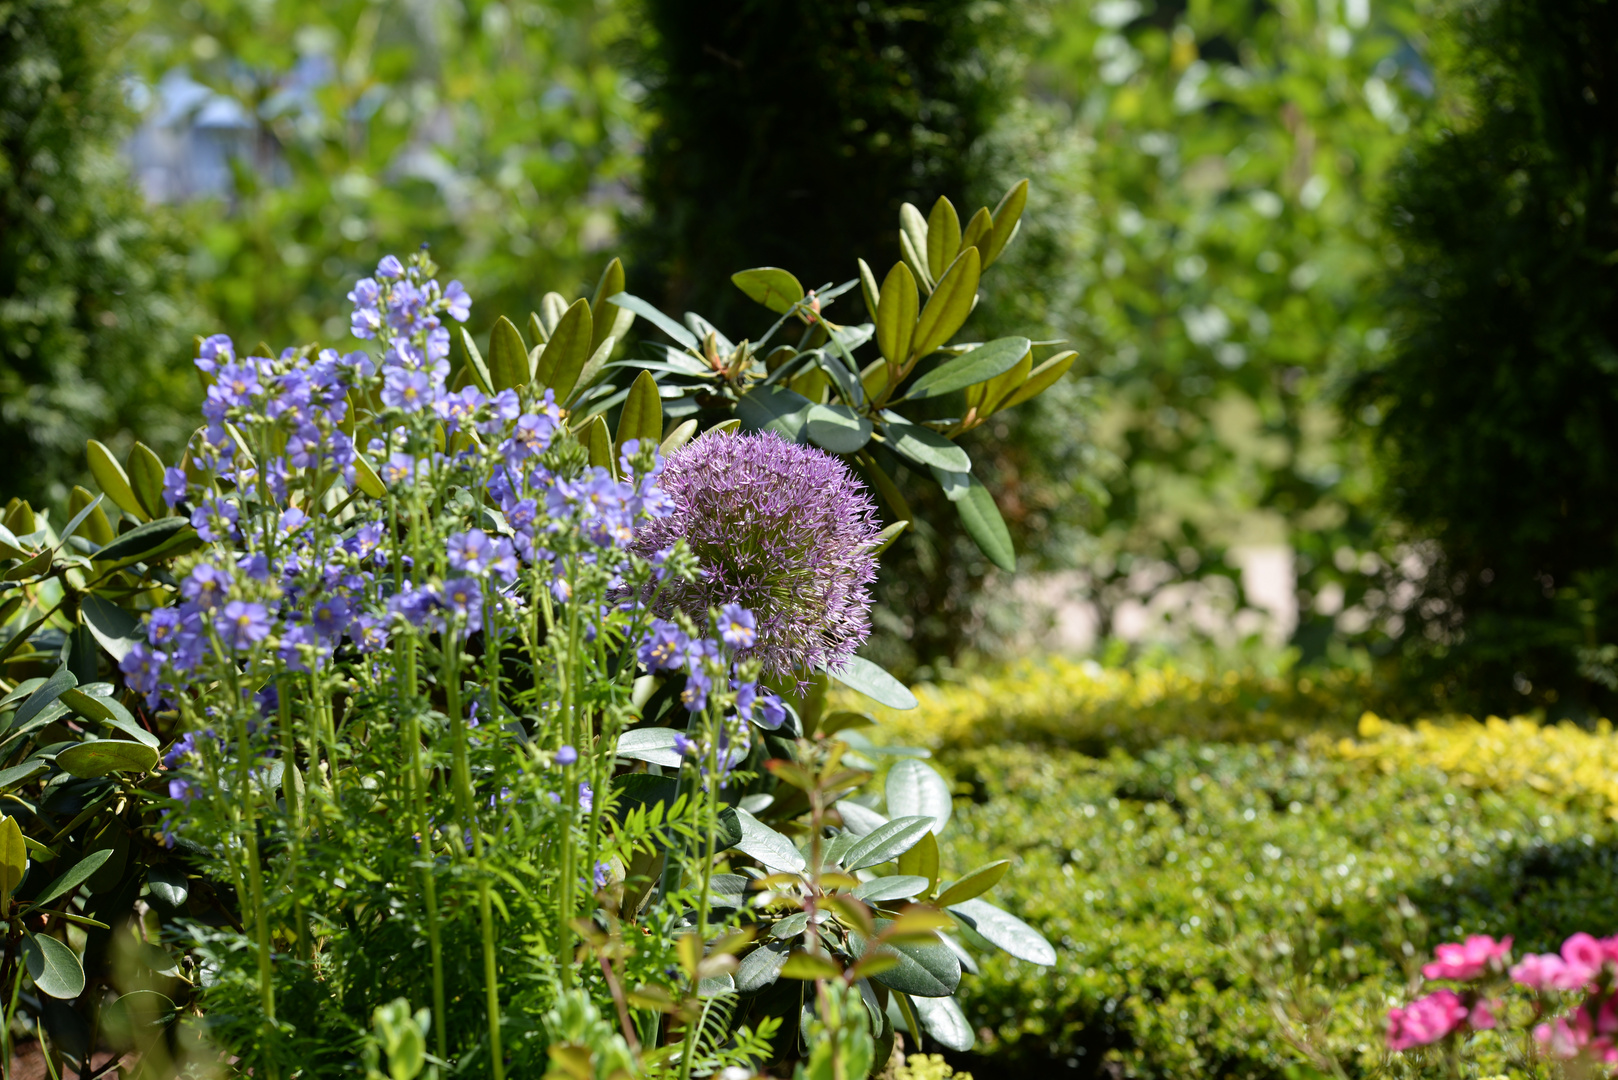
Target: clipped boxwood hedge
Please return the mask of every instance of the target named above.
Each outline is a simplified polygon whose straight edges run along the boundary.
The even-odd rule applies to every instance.
[[[1367,716],[1358,739],[1319,735],[1288,741],[1212,743],[1175,739],[1141,751],[1098,758],[1055,746],[971,745],[941,754],[963,792],[946,858],[961,870],[1014,849],[1019,863],[997,895],[1060,945],[1055,969],[991,961],[963,996],[967,1014],[979,1028],[978,1053],[958,1061],[979,1076],[1313,1077],[1336,1061],[1348,1076],[1420,1075],[1420,1064],[1382,1051],[1383,1018],[1388,1006],[1408,1000],[1419,963],[1434,944],[1470,933],[1514,934],[1518,950],[1554,950],[1572,930],[1618,931],[1618,830],[1612,815],[1617,741],[1609,732],[1540,727],[1529,721],[1454,722],[1398,729]],[[1498,1072],[1511,1072],[1504,1048],[1494,1049]]]

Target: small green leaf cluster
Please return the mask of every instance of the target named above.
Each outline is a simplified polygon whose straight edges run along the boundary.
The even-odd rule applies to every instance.
[[[1618,864],[1618,831],[1606,800],[1581,797],[1574,782],[1543,792],[1528,784],[1461,786],[1449,770],[1403,753],[1344,756],[1332,740],[1238,744],[1176,739],[1147,750],[1098,758],[1050,747],[984,747],[951,754],[943,762],[972,799],[956,804],[957,839],[947,853],[965,867],[1016,845],[1020,862],[999,887],[1007,905],[1058,942],[1054,970],[994,959],[961,993],[963,1011],[987,1038],[979,1048],[1001,1067],[1064,1070],[1080,1075],[1293,1077],[1419,1075],[1419,1067],[1383,1050],[1386,1004],[1408,1000],[1432,945],[1473,933],[1513,936],[1518,951],[1554,951],[1574,929],[1618,925],[1610,878]],[[1482,1032],[1471,1047],[1483,1074],[1541,1075],[1515,1059],[1515,1047]]]

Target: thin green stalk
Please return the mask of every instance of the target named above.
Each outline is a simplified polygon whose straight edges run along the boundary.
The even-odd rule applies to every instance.
[[[413,633],[405,632],[404,662],[401,682],[406,720],[403,735],[408,762],[410,804],[422,865],[424,913],[427,925],[432,975],[432,1020],[438,1057],[447,1061],[447,1034],[445,1024],[445,987],[433,851],[425,804],[427,781],[423,758],[419,717],[414,696],[416,684],[416,643]]]
[[[306,962],[310,957],[310,942],[301,893],[297,887],[297,873],[300,865],[305,828],[304,802],[300,784],[292,778],[297,769],[297,744],[292,722],[291,697],[294,680],[284,675],[278,682],[277,725],[281,739],[283,760],[283,787],[292,824],[288,855],[288,886],[293,898],[293,920],[298,956]]]
[[[565,818],[562,841],[561,878],[559,893],[558,959],[561,965],[561,982],[564,990],[571,988],[573,979],[572,969],[574,892],[576,884],[576,831],[578,815],[577,762],[564,767],[563,805]],[[564,662],[560,665],[562,681],[562,740],[565,745],[574,745],[582,740],[577,731],[576,692],[579,645],[579,604],[572,602],[576,591],[577,559],[569,559],[569,600]]]
[[[706,945],[708,937],[708,918],[711,900],[711,886],[716,848],[719,765],[718,733],[712,706],[706,712],[706,738],[708,746],[708,785],[705,793],[699,776],[697,790],[704,802],[705,852],[700,870],[701,878],[697,926],[699,941],[699,954]],[[690,1080],[698,1027],[698,1023],[690,1023],[687,1027],[682,1046],[680,1080]],[[701,984],[697,972],[693,971],[691,979],[691,992],[696,994]]]
[[[250,899],[254,912],[254,930],[258,954],[258,969],[261,1003],[267,1021],[274,1023],[275,1007],[270,940],[255,822],[251,812],[254,801],[251,784],[252,757],[244,710],[237,708],[235,712],[238,745],[237,798],[231,800],[233,824],[239,827],[246,859],[246,873]],[[242,809],[244,803],[249,811],[244,827]]]

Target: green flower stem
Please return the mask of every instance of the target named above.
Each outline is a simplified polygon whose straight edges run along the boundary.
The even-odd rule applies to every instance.
[[[251,784],[252,758],[245,712],[239,707],[234,710],[238,747],[237,798],[230,800],[233,823],[240,831],[246,862],[246,872],[250,901],[254,914],[254,932],[258,953],[258,970],[261,1004],[265,1019],[273,1025],[275,1018],[275,1007],[270,937],[254,816],[251,812],[254,804]],[[249,812],[245,815],[241,812],[244,802]]]
[[[711,704],[705,712],[704,730],[709,749],[708,758],[709,789],[705,794],[699,774],[695,793],[704,803],[705,852],[700,869],[701,881],[698,910],[697,931],[699,938],[699,957],[708,940],[708,918],[711,901],[711,883],[716,853],[719,770],[720,766],[718,729],[720,722],[715,716],[715,710]],[[687,1027],[682,1045],[680,1080],[690,1080],[699,1023],[690,1023]],[[698,971],[693,971],[691,978],[691,993],[696,994],[701,986]]]
[[[305,808],[300,784],[291,779],[288,770],[297,771],[297,754],[296,735],[293,729],[291,701],[295,681],[284,673],[278,681],[277,724],[282,744],[283,770],[282,784],[291,821],[287,873],[288,888],[293,897],[293,925],[299,958],[306,961],[311,957],[311,946],[301,892],[297,886],[305,828]]]
[[[578,764],[564,766],[564,790],[562,794],[564,821],[562,848],[557,958],[560,964],[563,990],[571,989],[573,981],[573,933],[571,924],[575,907],[578,807]],[[564,745],[574,745],[581,740],[577,732],[577,693],[579,673],[579,605],[574,602],[577,580],[577,558],[570,558],[568,571],[569,591],[567,612],[568,624],[564,645],[565,653],[559,672],[562,684],[562,741]]]

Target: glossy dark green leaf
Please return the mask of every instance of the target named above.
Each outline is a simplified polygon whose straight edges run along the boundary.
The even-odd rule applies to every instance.
[[[0,793],[19,787],[35,776],[49,768],[49,762],[35,757],[16,766],[0,771]]]
[[[944,196],[939,196],[927,218],[926,252],[929,270],[936,280],[956,257],[961,247],[962,233],[958,214],[950,201]]]
[[[875,315],[877,344],[883,358],[892,365],[903,365],[910,355],[920,303],[917,282],[909,267],[901,261],[890,270],[881,288],[881,298]]]
[[[935,944],[885,944],[874,947],[897,958],[899,962],[895,966],[872,976],[875,981],[912,997],[944,997],[954,993],[959,984],[961,972],[959,960],[947,946],[940,942]],[[858,933],[850,932],[851,950],[861,956],[872,946]],[[892,920],[878,918],[875,924],[879,934],[892,924]]]
[[[774,267],[761,267],[733,273],[731,280],[743,293],[756,302],[779,314],[785,313],[806,296],[803,288],[795,276],[785,270]]]
[[[929,469],[935,480],[939,485],[948,501],[954,503],[965,497],[971,491],[971,475],[967,472],[955,472],[942,469],[933,464]]]
[[[1031,344],[1028,338],[1014,336],[996,339],[945,361],[913,382],[905,395],[908,401],[941,396],[990,380],[1016,367],[1030,351]]]
[[[489,353],[487,363],[494,390],[500,391],[525,385],[531,378],[528,350],[517,327],[506,316],[500,316],[491,332]]]
[[[35,898],[30,903],[36,907],[42,907],[77,888],[109,859],[114,853],[113,849],[108,848],[92,852],[54,880]]]
[[[142,442],[137,441],[131,449],[127,462],[127,474],[138,501],[153,519],[166,517],[170,512],[163,495],[164,479],[164,464],[156,453]]]
[[[63,692],[77,684],[77,680],[66,666],[62,665],[57,668],[18,708],[11,721],[9,729],[21,728],[59,698]]]
[[[1056,963],[1056,955],[1053,947],[1039,932],[1018,918],[980,899],[971,899],[950,906],[949,911],[965,925],[985,940],[1017,958],[1035,964],[1048,966]]]
[[[181,517],[164,517],[144,524],[126,533],[94,554],[94,558],[99,561],[111,561],[138,560],[152,557],[174,544],[187,534],[196,535],[188,521]]]
[[[974,305],[980,274],[980,253],[974,246],[961,253],[930,296],[918,319],[911,355],[925,357],[948,342],[964,323]]]
[[[650,372],[642,371],[633,382],[620,414],[620,419],[614,446],[615,452],[621,451],[624,444],[632,439],[655,444],[660,440],[663,427],[661,402],[657,383]]]
[[[636,317],[632,311],[622,310],[608,299],[624,291],[626,276],[621,260],[615,256],[604,269],[591,302],[592,326],[591,355],[597,354],[609,337],[621,342]]]
[[[121,662],[141,639],[139,624],[133,615],[110,601],[93,594],[82,598],[80,605],[81,618],[99,644],[117,661]]]
[[[895,818],[906,816],[925,816],[934,823],[931,831],[940,834],[952,815],[953,806],[949,786],[936,771],[922,761],[908,758],[895,764],[890,770],[885,783],[885,794],[888,815]]]
[[[741,398],[735,410],[743,428],[753,431],[773,431],[790,441],[802,441],[812,402],[800,394],[780,387],[757,387]]]
[[[557,402],[565,402],[578,383],[594,351],[592,345],[594,326],[589,303],[581,298],[569,306],[556,324],[540,358],[536,378],[538,385],[553,388]]]
[[[3,579],[7,581],[21,581],[39,576],[49,570],[53,562],[54,552],[48,548],[43,550],[4,573]]]
[[[662,312],[647,301],[626,292],[620,292],[608,298],[610,302],[652,323],[678,344],[694,351],[700,350],[700,342],[688,329]]]
[[[738,808],[726,806],[716,815],[715,852],[724,851],[734,847],[742,841],[744,835],[739,818]]]
[[[933,831],[932,817],[918,815],[898,818],[878,827],[856,841],[842,855],[841,864],[852,871],[894,860],[914,846],[927,833]]]
[[[1003,859],[993,862],[966,875],[951,884],[941,891],[935,902],[940,906],[947,907],[976,897],[990,890],[1005,876],[1011,865],[1010,860]]]
[[[885,426],[885,438],[894,451],[920,465],[935,467],[949,471],[964,473],[970,471],[971,461],[966,452],[942,434],[909,421],[890,410],[882,414]]]
[[[189,893],[189,882],[183,871],[168,866],[154,866],[147,871],[147,884],[150,895],[160,903],[171,909],[178,909],[186,903]]]
[[[807,865],[802,855],[789,839],[760,822],[751,813],[737,808],[737,814],[743,837],[734,847],[773,870],[791,872],[802,872]]]
[[[1008,530],[992,496],[976,477],[969,477],[970,489],[954,502],[965,530],[979,548],[997,567],[1008,572],[1016,570],[1015,550]]]
[[[770,941],[764,943],[742,958],[735,976],[737,990],[743,993],[754,993],[774,983],[778,979],[791,951],[791,943],[784,941]]]
[[[22,946],[22,952],[28,972],[40,992],[55,999],[67,1000],[77,998],[83,991],[85,984],[84,972],[77,954],[68,946],[50,936],[30,933],[25,936]]]
[[[653,728],[637,729],[625,732],[619,736],[615,752],[618,757],[646,761],[663,767],[678,768],[683,762],[683,757],[674,748],[680,733],[671,728]]]
[[[87,454],[90,470],[99,487],[118,507],[142,522],[148,519],[148,515],[138,499],[127,474],[108,448],[94,439],[87,441]]]
[[[836,808],[843,821],[846,832],[855,837],[866,835],[881,825],[886,823],[888,819],[883,815],[862,805],[845,800],[837,804]]]
[[[141,727],[135,719],[121,703],[109,696],[92,695],[77,687],[64,691],[60,700],[79,715],[105,724],[152,748],[158,747],[159,741],[155,735]]]
[[[834,453],[845,454],[857,452],[869,442],[873,428],[871,421],[847,406],[813,404],[807,409],[805,429],[810,441],[821,448]]]
[[[859,692],[883,705],[900,710],[908,710],[917,707],[917,700],[911,691],[880,666],[862,657],[856,656],[850,658],[840,670],[830,671],[830,676],[846,686]]]
[[[102,739],[78,744],[57,754],[57,765],[70,774],[83,778],[101,777],[116,772],[144,773],[155,767],[159,757],[156,748],[140,743],[121,740]]]
[[[937,1043],[948,1049],[959,1052],[969,1051],[975,1043],[974,1031],[953,997],[938,997],[916,996],[912,1002],[922,1026]]]
[[[871,903],[916,897],[926,891],[929,885],[928,878],[914,875],[888,875],[863,883],[852,890],[854,896]]]
[[[738,874],[714,874],[710,882],[710,902],[713,907],[735,909],[745,906],[750,890],[751,878]]]
[[[490,394],[494,392],[493,381],[487,365],[470,332],[463,327],[459,332],[465,361],[473,376],[474,380],[483,391]]]
[[[800,911],[779,920],[770,927],[769,935],[772,939],[787,940],[803,932],[808,927],[808,913]]]

